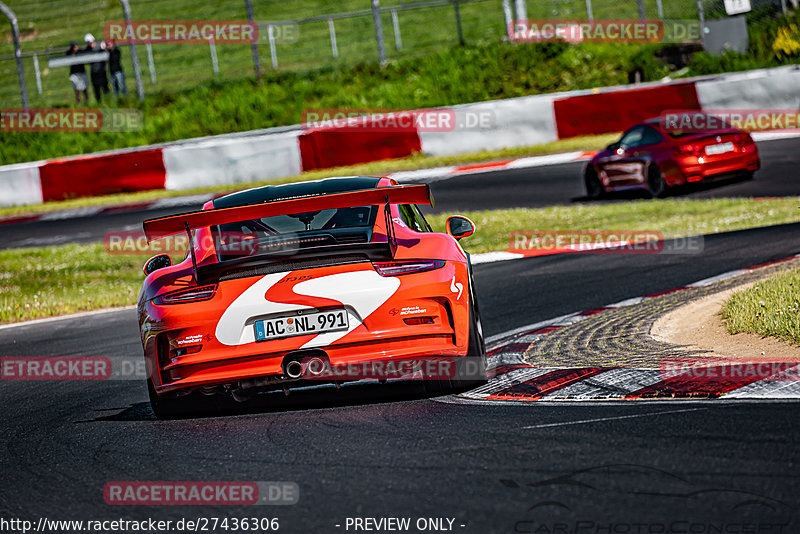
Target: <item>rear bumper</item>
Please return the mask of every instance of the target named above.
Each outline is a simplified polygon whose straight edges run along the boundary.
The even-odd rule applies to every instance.
[[[203,387],[227,384],[233,384],[250,379],[270,379],[276,382],[283,380],[290,385],[294,380],[284,377],[283,362],[288,353],[278,352],[237,358],[205,362],[173,368],[160,372],[161,384],[155,388],[159,394],[181,390],[191,390]],[[402,361],[444,356],[451,357],[464,356],[464,351],[457,348],[453,335],[438,334],[386,339],[377,339],[372,341],[330,346],[320,350],[326,355],[331,367],[357,366],[361,364],[373,362]],[[354,375],[341,375],[342,380],[356,380],[360,378],[356,370]]]
[[[683,166],[682,170],[685,182],[690,183],[711,180],[718,177],[737,174],[745,172],[754,172],[760,168],[760,159],[757,152],[749,153],[716,161],[710,161]]]

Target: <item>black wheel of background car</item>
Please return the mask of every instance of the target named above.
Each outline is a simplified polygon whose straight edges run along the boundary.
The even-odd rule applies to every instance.
[[[665,196],[667,188],[667,185],[659,168],[656,163],[651,163],[648,168],[647,179],[647,190],[652,197],[661,198]]]
[[[602,198],[605,194],[604,188],[596,170],[593,165],[589,165],[586,170],[584,177],[586,192],[588,198],[594,200]]]
[[[189,413],[186,401],[189,397],[180,397],[176,398],[160,396],[157,395],[150,379],[146,379],[151,408],[158,419],[169,419],[186,415]]]
[[[425,384],[427,392],[435,394],[443,394],[467,390],[480,386],[488,381],[486,352],[481,319],[476,300],[473,298],[472,285],[470,282],[469,299],[471,314],[468,343],[468,352],[466,356],[454,358],[455,366],[453,377],[445,380],[426,380]]]

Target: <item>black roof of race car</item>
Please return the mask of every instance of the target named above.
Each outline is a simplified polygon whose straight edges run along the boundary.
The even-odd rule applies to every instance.
[[[261,187],[234,193],[215,199],[213,205],[215,209],[236,207],[304,197],[372,189],[376,188],[380,178],[373,177],[354,176],[350,177],[330,178],[319,180]]]

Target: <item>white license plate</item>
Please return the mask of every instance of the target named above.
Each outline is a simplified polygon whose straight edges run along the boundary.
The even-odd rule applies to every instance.
[[[710,145],[705,147],[705,153],[708,155],[716,155],[724,153],[733,151],[734,147],[733,142],[727,142],[714,145]]]
[[[259,320],[254,323],[256,341],[261,341],[303,335],[345,330],[349,329],[349,318],[345,309],[336,309],[320,312],[310,312],[279,318]]]

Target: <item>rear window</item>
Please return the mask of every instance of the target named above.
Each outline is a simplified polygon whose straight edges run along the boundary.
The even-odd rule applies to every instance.
[[[370,242],[378,206],[358,206],[276,216],[230,223],[213,227],[214,243],[220,261],[261,254],[290,255],[303,248],[341,244],[365,243]]]

